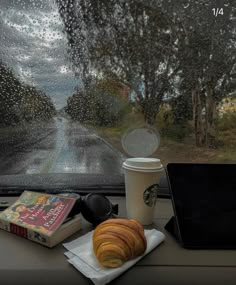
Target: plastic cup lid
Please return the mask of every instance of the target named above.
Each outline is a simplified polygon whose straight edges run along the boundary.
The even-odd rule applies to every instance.
[[[123,164],[123,168],[136,171],[152,172],[159,171],[163,168],[163,164],[162,166],[160,159],[154,158],[145,158],[139,157],[137,158],[128,158]]]
[[[157,130],[152,127],[147,126],[143,126],[145,127],[142,127],[130,129],[123,135],[121,140],[122,146],[126,153],[133,157],[145,157],[150,156],[156,151],[160,144],[160,136]]]

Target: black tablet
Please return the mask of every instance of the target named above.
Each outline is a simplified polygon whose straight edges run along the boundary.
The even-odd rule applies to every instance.
[[[180,242],[184,247],[191,248],[236,248],[236,164],[207,164],[185,163],[171,163],[167,165],[167,173],[169,185],[171,193],[173,206],[175,214],[175,219],[178,238]]]

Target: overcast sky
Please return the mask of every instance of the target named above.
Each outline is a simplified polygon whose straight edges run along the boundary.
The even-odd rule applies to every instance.
[[[28,83],[31,83],[46,92],[52,99],[57,109],[65,106],[67,98],[73,94],[74,87],[78,85],[78,80],[75,80],[70,67],[70,63],[67,57],[67,43],[66,36],[63,32],[63,24],[58,12],[56,4],[53,0],[0,0],[0,55],[3,62],[10,66],[21,79]]]

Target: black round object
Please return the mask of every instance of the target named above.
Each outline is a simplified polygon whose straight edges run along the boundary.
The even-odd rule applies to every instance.
[[[81,202],[81,213],[86,220],[94,225],[97,225],[102,222],[112,217],[113,215],[117,210],[118,213],[118,209],[113,209],[117,206],[113,206],[111,202],[103,195],[101,194],[91,193],[87,195],[86,195]]]

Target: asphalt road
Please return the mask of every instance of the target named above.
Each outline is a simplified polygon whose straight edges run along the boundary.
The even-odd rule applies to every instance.
[[[0,139],[0,175],[13,174],[32,174],[55,173],[82,173],[105,174],[122,174],[121,166],[124,159],[121,153],[113,148],[101,138],[97,136],[95,132],[89,130],[77,122],[73,122],[62,117],[57,117],[52,122],[35,127],[32,127],[25,131],[20,130],[12,135],[4,139]]]

